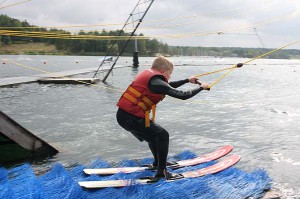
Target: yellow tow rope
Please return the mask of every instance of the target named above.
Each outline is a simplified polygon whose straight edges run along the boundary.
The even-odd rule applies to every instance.
[[[297,40],[297,41],[290,43],[286,45],[285,45],[273,50],[266,53],[258,56],[247,61],[243,63],[240,63],[231,67],[223,69],[213,71],[201,74],[198,74],[194,76],[199,77],[215,73],[227,70],[229,71],[227,72],[216,80],[211,84],[210,83],[209,88],[211,88],[216,84],[230,73],[236,68],[238,68],[242,67],[242,66],[260,58],[264,57],[282,49],[300,42],[300,40]]]
[[[229,71],[227,72],[216,80],[211,84],[210,83],[209,88],[211,88],[225,77],[236,68],[239,68],[246,64],[247,64],[257,59],[264,57],[282,49],[300,42],[300,40],[297,40],[297,41],[290,43],[273,50],[261,55],[251,59],[243,63],[240,63],[228,68],[221,69],[205,73],[196,75],[194,76],[199,77],[215,73],[227,70]],[[55,74],[55,73],[42,70],[35,68],[22,64],[18,63],[5,59],[0,59],[2,60],[16,65],[19,66],[33,70],[39,71],[43,73],[50,74]],[[88,83],[77,80],[77,82],[103,88],[113,90],[120,92],[121,92],[120,90],[116,89],[114,89],[98,85]],[[65,78],[64,76],[58,75],[58,77]]]
[[[12,4],[6,6],[0,7],[0,9],[2,9],[13,6],[17,5],[31,1],[32,0],[26,0],[24,1]]]

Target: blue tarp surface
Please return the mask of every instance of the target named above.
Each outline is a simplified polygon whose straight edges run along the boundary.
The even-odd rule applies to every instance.
[[[251,172],[246,172],[234,167],[230,168],[218,173],[192,179],[183,179],[172,182],[166,182],[162,180],[156,183],[147,185],[134,185],[129,187],[119,188],[111,188],[88,190],[83,189],[78,185],[77,181],[96,180],[133,179],[153,175],[152,171],[146,171],[127,174],[121,173],[109,176],[85,175],[82,170],[85,168],[102,168],[113,167],[106,161],[99,159],[91,161],[90,165],[77,165],[67,169],[58,163],[53,164],[49,171],[41,175],[36,175],[31,165],[27,164],[8,169],[0,168],[0,199],[17,199],[21,198],[30,199],[89,199],[109,198],[111,199],[133,198],[131,199],[179,198],[190,199],[188,198],[218,199],[231,198],[235,199],[254,198],[260,198],[266,190],[270,189],[271,185],[271,180],[267,173],[264,169],[256,169]],[[148,164],[152,163],[152,158],[146,158],[139,161],[129,160],[125,160],[113,165],[122,166],[140,166],[137,164]],[[172,171],[179,173],[204,168],[217,162],[213,161],[199,165],[180,169]],[[173,157],[172,160],[181,160],[196,157],[195,153],[188,151],[182,153]]]

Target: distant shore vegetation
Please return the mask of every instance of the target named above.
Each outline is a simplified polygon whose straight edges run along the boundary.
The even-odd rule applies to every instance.
[[[104,56],[110,48],[110,56],[114,56],[118,54],[126,42],[125,40],[95,39],[88,39],[88,37],[95,36],[130,36],[130,34],[120,30],[108,31],[104,29],[101,31],[92,31],[86,32],[82,30],[77,34],[73,34],[65,30],[53,28],[48,29],[31,25],[26,21],[22,21],[10,17],[6,15],[0,15],[0,54],[21,54],[44,55],[79,55]],[[226,57],[236,57],[253,58],[272,50],[273,49],[259,48],[222,47],[207,47],[175,46],[171,46],[156,39],[137,39],[137,48],[140,56],[156,56],[158,53],[166,56],[203,56]],[[300,59],[300,50],[294,49],[284,49],[271,54],[266,58],[275,59]],[[131,56],[135,48],[135,40],[130,40],[123,54],[125,56]],[[65,39],[59,35],[71,35],[74,37],[81,37],[84,39]],[[13,34],[8,31],[22,31],[22,34]],[[144,36],[141,32],[138,36]],[[32,32],[37,32],[36,34],[32,34]]]

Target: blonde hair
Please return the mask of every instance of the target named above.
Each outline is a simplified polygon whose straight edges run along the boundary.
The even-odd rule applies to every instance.
[[[154,69],[159,70],[159,71],[163,69],[167,70],[171,70],[172,68],[172,71],[174,66],[172,62],[163,56],[160,56],[158,57],[153,61],[152,65],[152,69]]]

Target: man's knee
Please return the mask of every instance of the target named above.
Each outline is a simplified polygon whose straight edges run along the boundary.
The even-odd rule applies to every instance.
[[[169,140],[169,133],[164,129],[162,129],[158,134],[157,138],[162,141]]]

